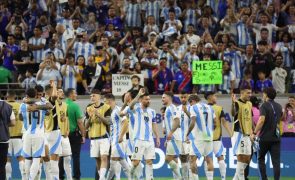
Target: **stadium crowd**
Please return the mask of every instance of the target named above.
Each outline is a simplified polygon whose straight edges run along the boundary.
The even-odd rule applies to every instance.
[[[78,94],[89,94],[90,90],[94,88],[109,93],[111,89],[111,74],[143,74],[149,91],[155,94],[160,94],[167,90],[178,93],[183,90],[189,93],[194,92],[202,93],[212,91],[228,94],[247,84],[257,93],[262,92],[264,88],[273,86],[278,93],[295,92],[294,46],[295,30],[295,6],[293,0],[269,1],[265,0],[259,1],[248,0],[244,1],[229,0],[225,1],[207,0],[195,1],[191,0],[183,1],[167,0],[163,1],[153,0],[108,1],[98,0],[68,0],[64,1],[44,0],[14,0],[10,1],[4,0],[0,2],[0,13],[1,54],[2,64],[0,78],[0,83],[20,83],[22,87],[27,88],[40,84],[44,86],[54,79],[58,87],[77,89]],[[191,61],[204,61],[206,60],[223,60],[223,84],[217,85],[192,85]]]

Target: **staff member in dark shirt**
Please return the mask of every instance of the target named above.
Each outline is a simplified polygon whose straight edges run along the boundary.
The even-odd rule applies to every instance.
[[[256,135],[259,140],[258,161],[260,174],[262,180],[267,180],[265,160],[265,156],[269,151],[271,156],[273,166],[274,176],[274,180],[280,180],[280,134],[279,123],[282,116],[282,109],[281,105],[274,101],[276,94],[276,90],[273,88],[266,88],[263,92],[263,98],[264,102],[260,108],[260,116],[257,124],[253,133],[251,136],[252,140],[254,140]]]
[[[15,121],[15,115],[12,110],[12,108],[9,104],[4,101],[0,100],[0,124],[1,122],[0,131],[0,179],[6,179],[6,175],[5,166],[7,161],[7,157],[9,140],[9,126],[14,126],[16,122]]]

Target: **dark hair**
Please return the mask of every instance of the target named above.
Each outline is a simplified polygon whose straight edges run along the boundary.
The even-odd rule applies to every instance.
[[[269,88],[265,88],[263,91],[263,93],[265,93],[269,99],[274,100],[277,94],[276,91],[273,87],[267,87]]]
[[[252,90],[251,86],[248,84],[246,85],[241,87],[240,90],[240,91],[251,90]]]
[[[45,91],[51,90],[52,88],[50,84],[47,84],[45,87]]]
[[[292,95],[287,98],[291,99],[295,99],[295,96],[293,95]]]
[[[103,96],[107,99],[115,100],[115,96],[113,94],[109,93]]]
[[[10,35],[9,33],[8,38],[9,36],[14,38],[15,40],[15,35],[11,34]]]
[[[141,96],[139,97],[142,98],[150,95],[148,94],[150,93],[146,92]]]
[[[210,92],[205,92],[204,94],[204,98],[207,100],[209,97],[210,96],[214,95],[216,93],[212,91],[208,91]]]
[[[96,89],[93,89],[91,92],[91,94],[101,94],[100,90]]]
[[[74,54],[70,53],[67,54],[66,58],[75,58]],[[82,55],[81,55],[76,58],[78,59],[78,57],[82,56]],[[85,61],[85,58],[84,58]],[[84,56],[83,56],[84,57]]]
[[[169,96],[172,100],[174,96],[173,92],[169,91],[164,91],[166,92],[162,93],[168,96]]]
[[[174,13],[175,15],[175,10],[173,7],[169,8],[168,14],[169,13]]]
[[[261,32],[265,31],[268,32],[270,31],[266,28],[263,28],[259,31]]]
[[[183,90],[181,90],[180,94],[183,95],[187,94],[187,91]]]
[[[286,31],[285,31],[281,34],[280,41],[284,42],[283,41],[284,36],[287,36],[288,40],[288,42],[291,42],[292,41],[292,37],[291,37],[290,33],[289,33]]]
[[[225,61],[224,59],[223,64],[226,63],[228,63],[229,68],[225,71],[225,75],[229,75],[231,71],[231,65],[230,61],[226,60]]]
[[[188,102],[194,101],[199,102],[201,100],[198,95],[194,94],[191,94],[188,99]]]
[[[34,74],[34,70],[32,68],[28,68],[26,71],[33,75]]]
[[[280,52],[275,56],[275,60],[278,56],[279,57],[283,58],[283,56],[281,52]]]
[[[42,26],[40,25],[36,26],[35,25],[35,29],[40,29],[38,30],[42,31]]]
[[[36,84],[35,89],[37,92],[42,92],[42,94],[44,90],[43,86],[39,85],[37,85]]]
[[[14,97],[16,94],[17,93],[13,90],[9,90],[7,93],[7,97]]]
[[[160,110],[160,111],[164,111],[165,112],[166,111],[166,107],[162,107]]]
[[[244,74],[244,75],[248,75],[252,74],[250,69],[245,69]]]
[[[130,91],[129,91],[132,99],[134,99],[137,95],[139,91],[137,90],[132,90]]]
[[[68,88],[68,89],[65,94],[67,96],[65,97],[69,97],[75,90],[74,88]]]
[[[140,83],[140,77],[136,75],[132,75],[134,76],[131,76],[131,80],[133,79],[137,79]]]
[[[258,45],[262,45],[266,46],[267,44],[267,42],[262,40],[258,42]]]
[[[34,88],[30,88],[26,90],[26,95],[30,98],[35,98],[37,93],[37,92]]]

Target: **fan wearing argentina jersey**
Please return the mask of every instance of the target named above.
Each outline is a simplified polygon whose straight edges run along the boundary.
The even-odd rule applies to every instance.
[[[215,115],[214,111],[212,107],[199,101],[199,97],[196,95],[190,95],[189,99],[189,103],[190,102],[194,101],[199,103],[193,104],[191,104],[190,112],[191,120],[187,134],[188,137],[191,131],[195,136],[195,138],[194,142],[196,146],[195,149],[200,155],[205,157],[205,161],[207,162],[208,170],[206,173],[207,179],[208,180],[213,180],[213,172],[214,170],[212,157],[213,153],[213,131],[215,120]],[[192,131],[194,128],[194,126],[198,126],[197,127],[193,133]]]
[[[225,154],[225,150],[221,140],[222,136],[222,128],[221,124],[225,128],[231,138],[233,133],[230,127],[228,122],[225,119],[225,114],[222,107],[216,104],[217,102],[217,98],[215,93],[213,92],[208,92],[204,94],[204,97],[207,101],[208,105],[210,105],[214,110],[216,118],[215,127],[213,134],[213,150],[215,155],[218,160],[219,168],[221,176],[221,179],[224,180],[226,179],[226,165],[224,159]],[[206,172],[206,167],[205,170]]]
[[[177,161],[177,159],[183,150],[181,146],[182,146],[180,127],[180,116],[179,112],[174,104],[172,104],[173,94],[172,92],[165,92],[162,96],[162,102],[163,104],[166,108],[164,118],[164,120],[166,132],[167,137],[165,145],[166,145],[166,162],[171,168],[173,172],[176,179],[180,179],[181,177],[180,170]]]
[[[251,143],[250,136],[253,132],[252,127],[252,105],[250,101],[250,96],[251,98],[252,91],[250,86],[246,86],[239,90],[241,90],[241,94],[239,99],[237,100],[235,95],[233,93],[232,98],[232,114],[234,117],[234,122],[233,126],[234,128],[234,132],[231,140],[232,142],[233,149],[233,153],[237,156],[237,165],[236,172],[234,178],[234,180],[244,180],[244,171],[247,166],[250,162],[251,158],[252,145]]]
[[[25,158],[25,173],[28,177],[25,178],[34,180],[39,170],[40,162],[40,158],[42,154],[44,147],[44,122],[46,111],[53,108],[50,104],[38,101],[36,101],[36,89],[31,88],[26,91],[26,102],[23,102],[20,106],[19,117],[23,122],[24,129],[23,138],[23,149],[22,154]]]
[[[149,107],[150,103],[150,97],[145,91],[142,87],[139,92],[135,99],[132,101],[137,102],[140,96],[141,98],[141,104],[135,108],[133,104],[136,103],[132,103],[130,107],[134,114],[135,119],[134,130],[135,143],[134,144],[134,152],[132,156],[132,162],[131,175],[139,179],[139,175],[141,174],[140,169],[140,162],[144,157],[146,164],[146,180],[150,180],[154,179],[153,174],[153,159],[155,159],[155,146],[153,136],[153,132],[156,139],[156,147],[160,147],[160,139],[158,135],[157,125],[155,120],[156,116],[156,112]]]
[[[120,114],[121,107],[117,106],[116,103],[115,98],[113,94],[106,94],[105,97],[105,102],[110,106],[112,110],[111,117],[111,157],[109,174],[107,179],[111,179],[115,173],[116,180],[120,180],[121,169],[121,165],[126,175],[130,180],[130,168],[128,163],[126,159],[126,139],[124,136],[120,138],[120,134],[122,130],[122,127],[128,127],[128,122],[126,117],[121,118],[119,114]]]
[[[69,139],[68,134],[69,136],[69,122],[67,114],[67,105],[64,101],[63,103],[64,95],[63,89],[58,89],[57,92],[56,109],[58,113],[58,121],[62,138],[61,141],[61,155],[60,153],[61,158],[59,162],[59,165],[60,177],[63,177],[64,173],[65,172],[67,179],[67,180],[71,180],[72,178],[71,158],[72,153]]]
[[[181,154],[180,152],[180,158],[182,167],[182,171],[181,172],[184,179],[184,180],[188,179],[189,171],[188,156],[189,158],[189,145],[187,140],[186,142],[186,135],[190,121],[190,115],[189,110],[190,112],[190,106],[188,103],[188,94],[184,91],[182,91],[180,95],[181,105],[178,106],[177,109],[180,113],[180,120],[181,138],[182,146],[181,146],[183,150]]]
[[[58,169],[59,156],[61,153],[61,139],[62,139],[59,127],[59,118],[61,118],[60,111],[58,111],[56,98],[57,100],[57,89],[55,84],[52,80],[49,85],[46,85],[45,90],[46,96],[53,107],[53,109],[49,111],[49,113],[45,118],[45,135],[48,142],[50,159],[50,171],[47,178],[58,179],[59,177],[59,167]]]
[[[106,104],[101,102],[101,98],[100,91],[96,89],[94,89],[91,93],[90,97],[91,99],[92,104],[89,104],[86,109],[86,116],[87,120],[86,124],[86,128],[90,130],[88,131],[89,135],[90,140],[91,138],[90,155],[91,157],[96,159],[96,165],[100,179],[101,180],[105,180],[108,164],[108,159],[110,147],[109,136],[107,132],[107,129],[110,124],[110,120],[109,115],[110,117],[111,111],[110,106]]]
[[[6,179],[9,180],[12,178],[12,173],[11,158],[13,155],[17,158],[19,165],[19,169],[21,173],[22,179],[23,180],[25,180],[25,176],[24,159],[21,153],[23,145],[22,140],[22,132],[23,122],[19,120],[18,116],[17,115],[19,111],[20,103],[16,102],[15,98],[16,96],[15,92],[13,91],[8,91],[7,96],[7,103],[11,106],[13,111],[16,116],[16,122],[15,126],[9,128],[10,137],[9,144],[7,159],[7,162],[5,167],[6,171]]]

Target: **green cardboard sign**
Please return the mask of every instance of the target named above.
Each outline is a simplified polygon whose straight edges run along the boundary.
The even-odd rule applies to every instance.
[[[192,61],[192,68],[193,84],[222,84],[222,65],[223,67],[222,61],[218,60],[210,61],[194,61],[196,60]]]

